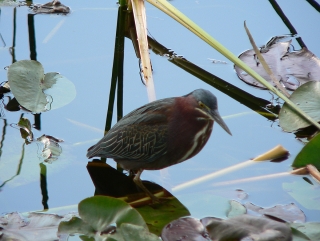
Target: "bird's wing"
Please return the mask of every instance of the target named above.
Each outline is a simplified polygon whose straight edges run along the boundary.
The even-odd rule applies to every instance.
[[[174,100],[173,98],[169,98],[149,103],[133,111],[124,117],[93,147],[89,148],[87,156],[90,158],[95,156],[111,158],[121,160],[131,160],[136,161],[151,162],[156,159],[165,154],[167,149],[168,125],[168,117],[171,111],[171,107]]]

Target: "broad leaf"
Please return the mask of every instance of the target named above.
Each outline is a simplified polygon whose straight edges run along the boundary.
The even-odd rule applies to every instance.
[[[282,241],[291,241],[292,236],[290,227],[285,224],[265,218],[261,218],[247,215],[242,215],[240,216],[225,220],[212,219],[206,227],[209,233],[210,237],[214,240],[239,240],[243,239],[248,240],[252,240],[275,241],[273,240]]]
[[[41,86],[44,76],[44,70],[40,62],[31,60],[22,60],[12,64],[9,68],[8,73],[8,79],[12,93],[20,104],[27,109],[31,111],[36,113],[44,111],[47,103],[46,95],[43,92]]]
[[[301,86],[291,94],[290,100],[300,107],[305,113],[318,122],[320,121],[320,82],[311,81]],[[302,118],[285,103],[281,109],[279,115],[279,123],[284,131],[290,132],[312,125],[308,121]]]
[[[139,226],[132,224],[127,223],[123,223],[120,227],[120,231],[125,241],[137,240],[142,241],[160,241],[159,237],[154,234],[151,233],[146,229],[141,226]]]
[[[49,109],[53,109],[61,107],[71,102],[76,97],[76,91],[73,83],[58,73],[54,72],[51,72],[44,75],[44,70],[40,62],[32,60],[22,60],[12,64],[9,68],[8,73],[8,80],[12,92],[19,104],[29,111],[37,113],[45,111]],[[48,102],[51,105],[47,106]]]
[[[202,223],[197,219],[195,219],[191,217],[187,217],[185,218],[181,218],[174,221],[173,221],[164,227],[161,234],[161,237],[163,241],[174,241],[178,240],[189,241],[209,241],[210,239],[206,230]]]
[[[170,222],[181,217],[190,215],[190,214],[187,208],[175,198],[168,198],[166,201],[160,204],[156,205],[155,204],[151,206],[147,205],[139,207],[136,208],[138,212],[139,212],[146,222],[150,231],[151,232],[155,234],[160,235],[161,231],[165,225],[166,225]]]
[[[307,182],[301,178],[296,181],[289,183],[283,183],[282,185],[283,189],[305,208],[312,210],[320,210],[319,199],[320,201],[320,195],[319,191],[320,185],[316,182],[314,182],[312,186]]]
[[[40,213],[29,213],[24,215],[14,212],[15,213],[10,213],[0,217],[0,229],[2,233],[0,236],[0,240],[31,240],[35,241],[54,240],[58,240],[57,233],[57,228],[59,224],[65,217],[57,215],[52,214]]]
[[[290,90],[294,90],[301,85],[309,81],[320,81],[320,60],[310,51],[306,47],[298,51],[289,52],[291,41],[279,42],[284,37],[280,36],[276,36],[269,41],[266,45],[259,50],[272,72],[285,87]],[[273,81],[270,78],[257,58],[253,49],[246,51],[239,56],[239,58],[259,74],[271,84],[274,85]],[[239,67],[235,66],[235,69],[239,78],[250,85],[265,89],[265,86],[258,82]]]
[[[303,167],[309,164],[311,164],[315,166],[319,171],[320,169],[320,157],[319,153],[320,147],[320,134],[318,134],[318,135],[311,139],[302,149],[298,154],[295,159],[292,165],[292,166],[296,168]]]
[[[318,222],[310,222],[308,223],[293,223],[290,225],[291,227],[296,229],[301,232],[309,238],[309,240],[320,240],[320,223]]]
[[[118,227],[123,223],[130,223],[141,226],[147,229],[146,223],[138,212],[125,202],[119,199],[109,197],[105,196],[95,196],[82,200],[79,204],[79,214],[82,219],[87,223],[91,225],[96,231],[104,231],[110,224],[116,223]]]

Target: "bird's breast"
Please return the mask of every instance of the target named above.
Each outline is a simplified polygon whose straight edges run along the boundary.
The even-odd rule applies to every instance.
[[[211,121],[201,121],[203,122],[198,124],[199,128],[198,127],[197,132],[194,133],[194,136],[192,140],[189,144],[189,146],[186,151],[184,155],[180,158],[179,162],[181,162],[190,158],[194,156],[201,151],[201,150],[207,142],[211,134],[212,130],[213,122]]]

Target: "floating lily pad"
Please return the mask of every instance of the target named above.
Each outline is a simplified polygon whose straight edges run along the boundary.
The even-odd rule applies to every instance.
[[[304,48],[299,51],[289,52],[291,41],[279,42],[283,37],[275,37],[265,45],[260,51],[263,57],[273,73],[286,88],[290,90],[294,90],[299,86],[309,81],[320,81],[320,59],[315,56],[311,51],[306,48]],[[242,53],[239,58],[269,82],[273,85],[274,84],[269,75],[265,71],[263,67],[260,63],[253,49],[251,49]],[[236,72],[239,78],[248,84],[264,89],[266,89],[265,86],[258,82],[239,67],[235,66]]]
[[[253,240],[276,241],[274,240],[283,241],[288,241],[292,240],[291,229],[286,224],[269,219],[260,217],[256,217],[248,215],[243,215],[225,220],[212,219],[207,225],[206,227],[209,233],[211,239],[216,240]]]
[[[96,196],[88,198],[81,201],[78,206],[80,218],[74,218],[67,222],[61,222],[58,229],[59,234],[70,234],[72,235],[78,233],[86,235],[89,237],[99,237],[99,240],[151,240],[156,240],[157,236],[149,232],[146,223],[138,212],[128,204],[120,199],[104,196]],[[116,224],[116,226],[112,225]]]
[[[307,114],[316,121],[320,121],[320,82],[311,81],[301,86],[291,94],[290,100],[298,106]],[[289,107],[289,105],[285,103],[281,109],[279,115],[279,123],[283,130],[287,132],[292,132],[297,130],[312,125],[308,121],[303,118]]]
[[[311,139],[303,148],[298,154],[295,159],[292,165],[292,166],[297,168],[307,166],[305,165],[311,164],[315,166],[319,171],[320,169],[320,157],[319,153],[320,147],[320,134],[318,134],[318,135]]]
[[[312,185],[302,179],[298,179],[300,180],[294,182],[288,183],[283,183],[282,186],[285,191],[304,207],[310,210],[320,210],[319,199],[320,199],[320,195],[319,190],[320,186],[315,181]]]
[[[36,113],[43,112],[49,109],[53,109],[61,107],[71,102],[76,97],[76,91],[73,83],[58,73],[54,72],[48,73],[44,76],[44,70],[40,62],[32,60],[22,60],[12,64],[9,68],[8,73],[8,80],[12,92],[19,104],[28,110]],[[46,105],[50,102],[49,106]]]
[[[66,14],[70,13],[70,8],[59,1],[58,0],[54,0],[51,2],[49,2],[45,4],[35,4],[32,6],[32,10],[36,13],[52,14],[56,13],[55,14],[59,13],[62,14]]]
[[[181,218],[173,221],[171,222],[163,228],[161,235],[162,240],[165,241],[177,241],[175,240],[192,241],[196,240],[199,241],[209,241],[210,239],[208,234],[205,228],[201,222],[197,219],[190,217],[184,217],[186,218]]]
[[[320,240],[320,223],[318,222],[312,222],[308,223],[292,223],[290,226],[293,228],[298,230],[307,236],[310,239],[304,239],[307,240]]]
[[[12,212],[0,217],[0,227],[1,231],[0,240],[31,240],[35,241],[50,240],[58,240],[57,233],[57,228],[60,222],[65,219],[65,217],[53,214],[31,212],[23,215],[16,212]]]

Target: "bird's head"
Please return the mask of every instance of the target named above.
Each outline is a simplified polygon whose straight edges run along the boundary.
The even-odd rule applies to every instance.
[[[216,96],[211,93],[210,91],[202,89],[198,89],[188,94],[193,96],[197,102],[197,106],[195,108],[199,111],[203,113],[205,115],[210,119],[217,122],[225,131],[231,135],[232,135],[229,129],[226,124],[221,117],[218,111],[217,100]]]

